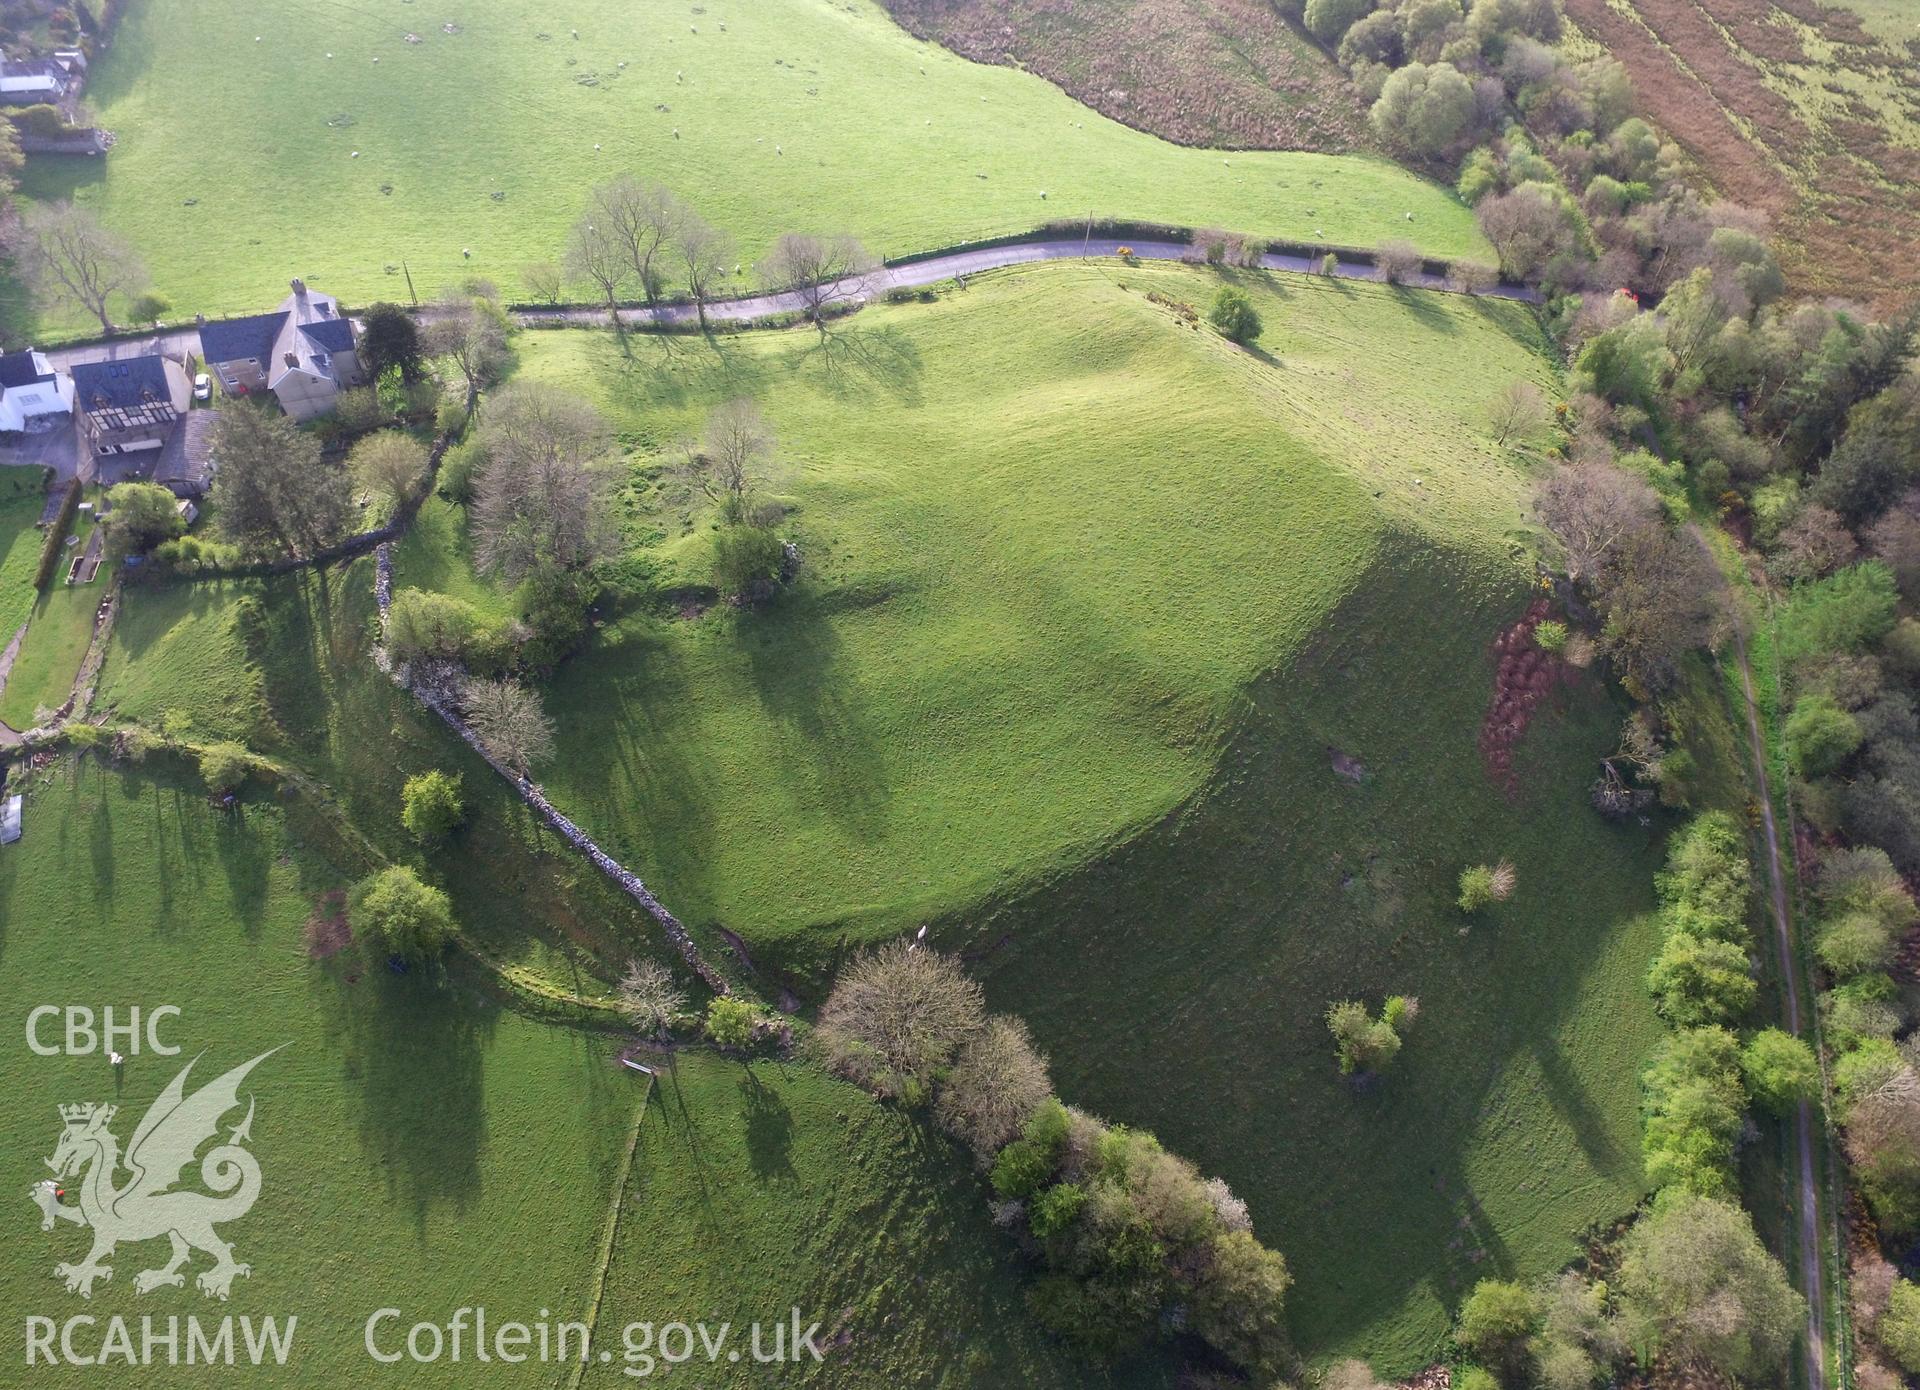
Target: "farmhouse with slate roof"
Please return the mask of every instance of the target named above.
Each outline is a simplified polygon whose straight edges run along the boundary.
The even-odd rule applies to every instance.
[[[52,426],[60,416],[71,416],[73,381],[64,373],[55,371],[44,354],[29,348],[18,352],[0,354],[0,432],[38,431]]]
[[[0,58],[0,105],[17,106],[59,103],[79,89],[85,78],[86,60],[78,50],[61,50],[48,58]]]
[[[230,394],[244,395],[264,389],[273,391],[283,410],[295,420],[307,420],[335,408],[339,392],[363,381],[352,321],[340,315],[335,298],[309,290],[301,279],[292,280],[292,292],[275,312],[203,324],[200,329],[202,356]]]
[[[103,456],[162,448],[188,409],[189,387],[182,365],[156,353],[113,361],[76,364],[71,371],[75,404],[83,413],[84,430],[95,454]]]

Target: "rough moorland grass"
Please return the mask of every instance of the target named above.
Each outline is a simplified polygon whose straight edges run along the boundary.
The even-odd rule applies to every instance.
[[[0,720],[20,730],[31,726],[38,708],[58,708],[68,698],[91,637],[93,614],[108,592],[105,582],[69,587],[57,580],[34,604],[28,632],[0,697]]]
[[[896,253],[1093,214],[1226,224],[1261,234],[1365,245],[1407,235],[1436,255],[1486,254],[1469,212],[1447,193],[1380,159],[1180,149],[1104,119],[1033,75],[968,63],[897,28],[874,1],[780,0],[690,8],[583,0],[560,13],[534,0],[503,0],[453,16],[330,5],[260,7],[235,0],[148,0],[131,7],[110,54],[97,65],[87,96],[120,139],[109,161],[38,161],[27,172],[34,196],[77,196],[140,247],[160,287],[184,310],[242,313],[276,301],[294,273],[356,301],[406,297],[403,262],[423,295],[469,273],[513,284],[525,261],[555,257],[590,185],[623,170],[666,182],[735,234],[747,268],[783,229],[853,230],[879,252]]]
[[[123,1141],[178,1066],[201,1052],[195,1082],[278,1045],[247,1084],[257,1106],[251,1138],[265,1178],[255,1210],[223,1231],[254,1270],[218,1305],[191,1288],[136,1295],[132,1276],[165,1258],[164,1242],[122,1247],[89,1304],[63,1291],[51,1267],[84,1254],[84,1232],[24,1226],[0,1258],[0,1296],[19,1314],[166,1315],[299,1317],[294,1354],[274,1385],[366,1384],[376,1370],[361,1347],[364,1319],[383,1306],[442,1323],[459,1306],[486,1305],[490,1321],[581,1318],[593,1294],[601,1244],[642,1083],[614,1065],[618,1041],[531,1023],[462,989],[391,973],[355,950],[311,962],[301,940],[312,895],[341,881],[278,807],[249,803],[232,815],[213,811],[197,788],[166,775],[124,774],[69,760],[28,783],[27,837],[0,855],[0,947],[6,954],[0,1004],[16,1020],[42,1002],[181,1007],[164,1039],[185,1049],[179,1059],[135,1055],[118,1081],[101,1056],[35,1057],[19,1027],[5,1046],[10,1102],[0,1128],[22,1184],[34,1180],[59,1131],[57,1104],[114,1100]],[[991,1229],[962,1155],[856,1091],[800,1068],[742,1067],[695,1055],[684,1057],[651,1104],[625,1193],[622,1235],[599,1324],[614,1361],[592,1383],[624,1384],[620,1327],[631,1318],[736,1320],[785,1321],[791,1307],[815,1308],[831,1328],[849,1305],[855,1342],[807,1383],[863,1386],[932,1383],[925,1370],[981,1347],[1031,1385],[1089,1384],[1025,1319],[1010,1249]],[[440,1366],[435,1384],[561,1385],[565,1368],[492,1362],[478,1374],[469,1359]],[[35,1383],[84,1385],[98,1372],[37,1366]],[[156,1368],[143,1384],[204,1384],[204,1371]]]
[[[1647,111],[1688,150],[1723,197],[1772,214],[1789,279],[1802,291],[1860,297],[1867,285],[1877,308],[1890,311],[1912,295],[1916,280],[1907,248],[1920,228],[1910,190],[1920,173],[1920,125],[1908,97],[1920,75],[1920,50],[1907,45],[1918,34],[1910,7],[1873,0],[1842,6],[1703,6],[1684,0],[1644,0],[1630,7],[1601,0],[1569,0],[1566,9],[1587,35],[1630,66]],[[1903,29],[1888,12],[1896,8],[1908,16]]]
[[[1202,784],[1253,677],[1298,649],[1362,572],[1387,520],[1498,545],[1522,472],[1485,442],[1481,403],[1505,380],[1544,371],[1527,346],[1523,314],[1378,289],[1252,283],[1269,328],[1255,355],[1191,328],[1143,291],[1203,302],[1215,281],[1203,272],[1067,266],[995,277],[935,305],[869,312],[823,345],[809,332],[620,347],[605,333],[528,334],[519,345],[525,372],[595,394],[645,458],[733,394],[758,397],[798,473],[787,490],[807,572],[799,587],[763,613],[716,607],[687,622],[676,604],[618,615],[549,686],[561,753],[541,774],[550,791],[697,922],[724,924],[799,973],[817,972],[840,939],[885,935],[1081,861],[1180,803]],[[642,504],[634,525],[668,585],[708,583],[709,518]]]
[[[1098,110],[1126,124],[1184,144],[1341,152],[1370,147],[1366,100],[1321,47],[1264,0],[1082,0],[1072,6],[1038,8],[1010,0],[884,0],[888,8],[907,28],[978,61],[1003,63],[1039,73]]]

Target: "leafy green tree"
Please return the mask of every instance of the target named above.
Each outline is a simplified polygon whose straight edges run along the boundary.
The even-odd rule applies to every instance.
[[[1375,0],[1307,0],[1303,13],[1303,22],[1308,31],[1322,43],[1331,47],[1336,46],[1349,27],[1374,8]]]
[[[1787,1114],[1800,1103],[1814,1100],[1820,1092],[1820,1074],[1817,1060],[1806,1042],[1777,1028],[1768,1028],[1757,1033],[1746,1043],[1741,1056],[1741,1068],[1747,1091],[1757,1105],[1776,1115]]]
[[[358,344],[359,357],[370,378],[377,380],[391,369],[398,371],[408,385],[419,379],[423,361],[420,333],[414,318],[405,309],[388,302],[379,302],[369,307],[360,317],[361,328]]]
[[[1677,931],[1668,936],[1649,971],[1648,986],[1663,1017],[1677,1027],[1691,1027],[1728,1022],[1742,1015],[1751,1004],[1757,988],[1745,950],[1731,943]]]
[[[408,588],[395,593],[388,615],[387,641],[390,652],[400,661],[431,660],[462,661],[474,646],[485,622],[474,605],[458,597],[433,591]]]
[[[1797,586],[1787,604],[1782,623],[1782,645],[1789,660],[1798,661],[1831,653],[1864,651],[1893,629],[1899,596],[1890,568],[1876,560],[1849,567],[1825,579]]]
[[[1565,650],[1570,639],[1569,629],[1566,624],[1555,620],[1545,620],[1536,626],[1533,634],[1535,643],[1541,650],[1550,653],[1558,653]]]
[[[1886,921],[1870,912],[1856,911],[1842,914],[1822,924],[1816,939],[1816,952],[1824,964],[1840,979],[1882,970],[1892,963],[1896,943],[1893,931]]]
[[[356,886],[349,899],[349,920],[364,936],[392,954],[411,961],[426,961],[439,955],[454,936],[454,920],[449,900],[442,891],[423,882],[411,867],[396,864],[371,875]]]
[[[1510,861],[1502,860],[1494,865],[1477,864],[1464,868],[1459,876],[1457,905],[1462,912],[1470,913],[1482,910],[1497,902],[1506,901],[1512,894],[1517,884],[1517,873]]]
[[[1222,335],[1235,343],[1245,345],[1258,337],[1262,330],[1261,320],[1250,299],[1244,292],[1233,286],[1223,286],[1216,294],[1208,315],[1209,321]]]
[[[409,778],[404,785],[402,817],[404,827],[418,842],[433,843],[442,840],[460,824],[464,814],[460,776],[435,769]]]
[[[1652,1214],[1637,1223],[1624,1242],[1618,1284],[1630,1318],[1657,1338],[1662,1351],[1679,1364],[1704,1368],[1754,1384],[1777,1384],[1805,1312],[1805,1302],[1792,1288],[1780,1264],[1760,1245],[1747,1214],[1732,1204],[1689,1194],[1670,1194],[1657,1201]]]
[[[773,592],[779,578],[784,560],[784,548],[780,537],[770,529],[749,525],[737,525],[722,528],[714,537],[714,575],[716,586],[725,597],[751,601],[762,600]]]
[[[1882,1315],[1877,1334],[1881,1342],[1902,1368],[1913,1374],[1920,1374],[1920,1285],[1905,1279],[1898,1279],[1894,1285],[1890,1295],[1887,1311]]]
[[[235,742],[226,741],[207,745],[199,755],[199,767],[204,783],[214,796],[223,796],[236,792],[250,774],[253,764],[252,756],[245,746]]]
[[[728,996],[716,996],[709,1003],[706,1019],[706,1031],[709,1038],[720,1047],[744,1048],[752,1042],[756,1026],[761,1018],[761,1011],[749,1002]]]
[[[1798,768],[1804,777],[1817,778],[1837,771],[1860,746],[1863,736],[1857,720],[1824,693],[1812,692],[1798,698],[1786,723],[1785,731]]]
[[[1337,1061],[1342,1074],[1384,1071],[1392,1062],[1402,1046],[1401,1038],[1384,1018],[1375,1020],[1363,1003],[1349,1000],[1335,1003],[1327,1011],[1327,1022],[1336,1044]]]
[[[1384,142],[1400,145],[1421,159],[1441,156],[1463,141],[1474,125],[1477,109],[1472,83],[1448,61],[1429,64],[1414,62],[1398,69],[1389,76],[1370,112],[1371,126]]]
[[[992,1169],[991,1182],[997,1194],[1004,1198],[1026,1198],[1049,1183],[1058,1166],[1070,1129],[1069,1113],[1057,1099],[1048,1099],[1029,1117],[1019,1138],[1002,1150]]]
[[[1208,1263],[1195,1285],[1189,1303],[1190,1326],[1203,1340],[1262,1381],[1278,1377],[1293,1359],[1283,1305],[1292,1279],[1282,1255],[1261,1245],[1249,1232],[1232,1231],[1223,1234],[1210,1246]]]
[[[415,439],[398,430],[384,430],[365,436],[354,445],[347,459],[348,470],[359,486],[387,502],[390,509],[397,510],[409,501],[426,472],[428,460],[427,450]]]
[[[1462,1306],[1456,1333],[1460,1345],[1481,1361],[1509,1371],[1517,1371],[1526,1360],[1528,1342],[1542,1313],[1537,1297],[1523,1285],[1511,1281],[1481,1280]]]
[[[1733,1150],[1744,1123],[1746,1098],[1741,1079],[1739,1041],[1724,1028],[1706,1027],[1673,1033],[1662,1045],[1643,1077],[1644,1107],[1643,1147],[1647,1174],[1655,1188],[1677,1187],[1711,1197],[1733,1192]]]
[[[1077,1220],[1086,1200],[1087,1190],[1083,1185],[1071,1182],[1055,1183],[1039,1192],[1032,1200],[1029,1218],[1029,1227],[1035,1237],[1043,1242],[1051,1240],[1065,1233]]]
[[[126,482],[112,487],[107,494],[108,510],[105,520],[108,554],[116,563],[131,555],[145,555],[162,543],[184,534],[187,526],[178,509],[178,499],[164,487],[144,482]]]
[[[275,551],[290,557],[310,556],[344,535],[352,517],[351,485],[345,470],[322,459],[319,442],[276,408],[253,399],[228,399],[218,409],[211,432],[210,451],[220,462],[212,493],[222,534],[236,544],[252,550]]]

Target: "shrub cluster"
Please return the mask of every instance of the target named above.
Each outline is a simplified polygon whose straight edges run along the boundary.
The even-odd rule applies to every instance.
[[[1217,1179],[1209,1181],[1147,1133],[1105,1123],[1062,1104],[1052,1092],[1045,1064],[1019,1021],[986,1013],[981,993],[951,957],[899,942],[858,956],[843,970],[820,1015],[812,1043],[829,1068],[882,1096],[929,1107],[938,1123],[970,1148],[990,1179],[997,1221],[1017,1232],[1042,1267],[1028,1300],[1042,1323],[1099,1359],[1117,1357],[1181,1327],[1251,1374],[1270,1381],[1290,1368],[1293,1357],[1284,1321],[1284,1297],[1291,1281],[1283,1258],[1253,1238],[1245,1206]]]

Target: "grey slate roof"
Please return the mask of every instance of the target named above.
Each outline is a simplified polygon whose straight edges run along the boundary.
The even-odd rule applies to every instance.
[[[0,388],[11,389],[53,379],[53,373],[41,371],[35,362],[33,350],[29,349],[0,355]]]
[[[253,359],[264,365],[270,360],[276,339],[289,316],[285,310],[240,318],[206,323],[199,330],[203,358],[210,364]]]
[[[340,318],[330,318],[299,324],[300,332],[320,350],[332,353],[350,351],[355,347],[352,325],[347,320]]]
[[[101,362],[75,364],[71,369],[76,405],[85,412],[105,407],[136,408],[144,404],[169,402],[170,388],[163,367],[164,359],[155,353],[144,356]]]

